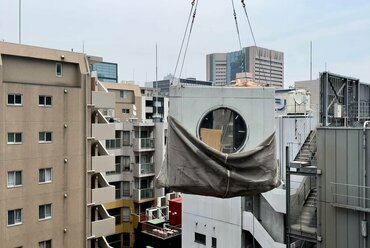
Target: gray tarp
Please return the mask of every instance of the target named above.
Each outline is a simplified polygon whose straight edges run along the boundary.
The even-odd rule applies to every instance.
[[[245,152],[230,154],[222,153],[210,147],[188,132],[178,121],[169,116],[168,120],[169,124],[167,150],[166,158],[163,164],[160,172],[156,179],[156,187],[169,187],[175,191],[184,193],[225,198],[240,196],[251,195],[266,192],[280,185],[279,175],[275,152],[275,135],[274,133],[253,150]]]

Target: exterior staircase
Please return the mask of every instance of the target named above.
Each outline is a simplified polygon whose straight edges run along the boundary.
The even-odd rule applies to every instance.
[[[294,163],[297,163],[302,165],[303,166],[316,166],[316,153],[317,149],[316,142],[316,130],[312,130],[301,147],[300,150],[294,160]]]
[[[297,232],[301,235],[310,236],[314,236],[316,235],[317,210],[317,188],[313,188],[309,193],[301,210],[300,211],[299,215],[295,218],[295,220],[291,225],[291,227],[292,231]]]

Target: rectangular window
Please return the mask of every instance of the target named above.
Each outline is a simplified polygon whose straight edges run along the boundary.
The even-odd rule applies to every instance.
[[[63,77],[63,67],[62,63],[56,63],[56,76],[59,77]]]
[[[9,171],[8,174],[8,180],[7,184],[8,188],[17,187],[22,186],[22,171]]]
[[[10,105],[16,105],[21,106],[22,104],[22,95],[20,94],[8,94],[8,99],[7,104]]]
[[[47,132],[43,131],[45,132],[39,132],[39,143],[51,143],[52,141],[52,132]]]
[[[130,131],[123,131],[123,146],[130,146]]]
[[[130,166],[131,168],[130,163],[130,157],[128,156],[124,156],[122,157],[123,171],[129,171],[131,170]]]
[[[39,106],[52,106],[52,98],[53,97],[49,96],[40,95],[39,98]]]
[[[217,248],[217,239],[214,237],[212,237],[212,246],[210,247],[214,248]]]
[[[125,114],[129,114],[130,113],[130,109],[122,109],[122,113]]]
[[[202,234],[195,232],[195,238],[194,242],[201,244],[206,245],[206,236],[203,234]]]
[[[120,93],[120,97],[124,99],[128,98],[128,91],[124,90],[121,90]]]
[[[51,219],[52,217],[52,204],[46,204],[44,205],[40,205],[39,208],[39,220]]]
[[[129,197],[130,195],[130,182],[128,181],[123,181],[122,184],[122,196],[125,197]]]
[[[13,210],[9,210],[8,213],[8,226],[15,225],[23,224],[22,223],[22,209],[15,209]]]
[[[22,133],[8,133],[8,142],[6,143],[11,144],[22,144]]]
[[[130,220],[131,211],[129,207],[125,207],[121,208],[123,209],[123,221],[125,222],[129,222]]]
[[[47,240],[39,242],[39,248],[52,248],[52,241],[50,240]]]
[[[39,169],[39,179],[38,179],[40,184],[43,183],[48,183],[52,182],[52,168],[41,168],[43,169]]]

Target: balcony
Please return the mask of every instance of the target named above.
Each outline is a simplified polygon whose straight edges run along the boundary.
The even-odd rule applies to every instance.
[[[114,247],[110,246],[105,237],[101,237],[97,239],[97,245],[96,243],[94,244],[95,246],[93,247],[98,248],[112,248]]]
[[[154,199],[154,189],[152,188],[148,188],[146,189],[133,189],[133,200],[136,202],[142,202],[149,201]]]
[[[115,109],[115,94],[113,93],[105,92],[101,92],[93,91],[92,94],[92,103],[96,109]]]
[[[135,164],[133,167],[133,176],[136,177],[154,176],[155,174],[155,170],[154,163],[142,163],[140,164]]]
[[[153,113],[153,107],[151,106],[146,106],[145,111],[147,113]]]
[[[154,138],[135,138],[134,141],[133,147],[134,151],[149,151],[154,150],[154,145],[155,143]]]
[[[147,233],[163,240],[172,238],[176,236],[181,235],[181,226],[177,227],[178,226],[170,226],[163,228],[153,225],[150,224],[146,222],[147,223],[143,223],[142,228],[142,232]]]
[[[91,150],[93,151],[92,156],[92,169],[96,172],[102,172],[111,171],[115,170],[115,156],[112,155],[106,150],[101,141],[98,141],[93,144],[93,148],[95,147],[96,148]]]
[[[110,185],[109,184],[101,173],[97,173],[92,180],[96,184],[95,180],[97,177],[97,185],[95,185],[95,188],[92,188],[92,202],[95,204],[101,204],[115,201],[115,187]]]
[[[92,159],[92,170],[93,170],[98,173],[100,172],[113,171],[115,168],[115,156],[109,155],[105,155],[103,156],[93,156]]]
[[[115,137],[115,124],[113,123],[109,123],[100,110],[96,111],[94,111],[92,118],[92,136],[93,136],[95,140],[101,140],[114,139]]]
[[[109,215],[107,211],[103,205],[99,205],[92,208],[92,235],[96,237],[96,238],[111,235],[115,233],[115,218]],[[97,212],[97,216],[95,216],[95,212]]]

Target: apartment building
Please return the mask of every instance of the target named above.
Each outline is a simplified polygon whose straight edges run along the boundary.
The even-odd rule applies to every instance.
[[[115,234],[106,238],[111,247],[133,247],[135,240],[135,232],[139,222],[146,217],[142,214],[149,208],[152,208],[155,204],[156,197],[164,195],[164,189],[154,189],[154,178],[159,172],[164,157],[165,147],[165,134],[167,127],[166,116],[159,116],[158,121],[153,121],[153,111],[156,111],[163,106],[163,112],[167,113],[168,100],[161,97],[162,101],[153,96],[153,89],[147,88],[141,88],[137,85],[124,83],[103,83],[109,92],[113,93],[116,105],[114,110],[106,111],[105,115],[115,126],[115,139],[106,140],[106,149],[115,156],[116,168],[106,173],[106,177],[109,183],[116,187],[116,200],[104,205],[111,216],[115,216],[116,225]]]
[[[109,94],[98,81],[91,80],[89,64],[94,62],[92,56],[90,60],[85,54],[0,42],[0,129],[0,181],[4,183],[0,187],[0,242],[2,247],[109,247],[104,236],[114,232],[114,219],[101,204],[114,198],[114,188],[108,184],[103,173],[114,167],[114,159],[102,145],[100,141],[114,136],[114,127],[109,124],[100,113],[100,109],[109,108],[115,103],[109,100]]]

